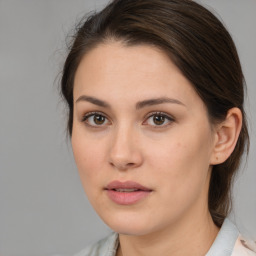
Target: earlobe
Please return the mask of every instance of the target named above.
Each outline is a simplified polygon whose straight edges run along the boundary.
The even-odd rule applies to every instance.
[[[215,165],[220,164],[226,161],[232,153],[236,145],[241,130],[242,124],[242,114],[240,109],[238,108],[233,108],[228,111],[228,112],[225,120],[219,124],[217,125],[215,135],[214,147],[211,159],[211,165]]]

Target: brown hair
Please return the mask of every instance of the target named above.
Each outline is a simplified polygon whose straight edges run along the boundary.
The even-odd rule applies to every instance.
[[[99,44],[112,40],[120,41],[127,45],[148,44],[160,48],[166,53],[192,84],[194,88],[205,104],[208,110],[209,119],[212,124],[224,120],[229,109],[236,107],[240,109],[243,115],[242,129],[236,146],[232,154],[224,163],[213,166],[209,190],[209,209],[215,223],[220,227],[230,210],[231,204],[231,198],[230,194],[233,178],[239,166],[242,155],[246,146],[248,151],[249,138],[244,110],[244,78],[236,48],[230,35],[220,21],[209,11],[200,5],[190,0],[114,0],[101,11],[94,14],[82,21],[76,33],[64,66],[61,83],[61,92],[65,99],[69,108],[68,131],[72,136],[73,110],[73,84],[76,71],[81,59],[86,53]]]

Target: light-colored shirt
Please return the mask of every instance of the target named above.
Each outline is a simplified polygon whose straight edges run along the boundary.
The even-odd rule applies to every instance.
[[[226,218],[214,242],[208,252],[207,252],[206,256],[256,256],[256,242],[248,241],[242,238],[237,228],[231,221]],[[111,235],[93,245],[88,247],[79,253],[74,256],[115,256],[119,244],[118,233],[112,233]]]

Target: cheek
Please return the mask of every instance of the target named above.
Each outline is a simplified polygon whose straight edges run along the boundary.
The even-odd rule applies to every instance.
[[[72,144],[73,152],[75,160],[83,186],[85,190],[91,186],[93,186],[95,182],[99,179],[101,170],[103,169],[104,155],[103,145],[94,140],[93,142],[90,138],[85,137],[85,135],[80,135],[74,131],[72,137]]]
[[[209,135],[207,130],[199,131],[198,130],[193,132],[191,129],[189,133],[187,133],[181,131],[176,132],[166,140],[162,141],[162,143],[156,144],[152,147],[147,146],[148,154],[149,163],[153,168],[151,169],[158,173],[155,179],[161,179],[161,182],[165,182],[171,185],[167,187],[174,191],[179,191],[182,187],[185,193],[193,187],[197,186],[205,181],[209,167],[210,146],[209,139]]]
[[[205,202],[207,199],[207,194],[209,179],[208,173],[209,165],[207,159],[208,154],[204,145],[194,137],[177,136],[176,139],[169,143],[166,143],[164,147],[154,148],[154,152],[150,152],[149,154],[154,155],[150,163],[153,168],[148,168],[153,171],[152,175],[154,178],[154,184],[158,184],[156,188],[163,202],[159,206],[158,211],[173,217],[174,220],[190,209],[193,205],[197,205],[197,202]]]

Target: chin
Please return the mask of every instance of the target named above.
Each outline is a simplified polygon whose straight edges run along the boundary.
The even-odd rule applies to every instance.
[[[140,216],[137,212],[136,216],[127,214],[120,214],[118,215],[116,214],[110,217],[105,217],[101,216],[103,220],[106,224],[108,226],[114,231],[120,234],[126,235],[130,235],[139,236],[146,235],[150,233],[154,230],[154,224],[152,221],[152,215],[149,219],[145,216]],[[148,224],[151,223],[151,225]]]
[[[116,224],[115,225],[109,226],[112,230],[118,233],[123,235],[134,236],[141,236],[146,235],[150,233],[150,229],[147,227],[140,226],[131,224],[129,225],[119,224],[121,225]]]

